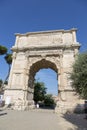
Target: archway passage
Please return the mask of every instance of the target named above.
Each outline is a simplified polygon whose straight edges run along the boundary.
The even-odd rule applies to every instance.
[[[40,108],[43,109],[51,109],[49,110],[55,109],[58,97],[58,81],[57,77],[58,77],[56,72],[53,70],[49,68],[45,69],[41,69],[37,72],[35,76],[34,89],[34,93],[33,98],[36,105],[38,102]],[[37,103],[36,102],[37,100]]]
[[[31,89],[32,90],[31,97],[29,92],[28,97],[29,101],[30,99],[29,100],[30,96],[32,101],[33,97],[34,87],[35,76],[38,71],[42,69],[48,69],[49,68],[55,71],[56,75],[57,75],[58,70],[55,64],[55,63],[52,62],[44,59],[43,59],[39,61],[38,61],[35,63],[30,67],[29,76],[28,86],[30,90]],[[58,76],[57,77],[58,79]],[[57,92],[58,92],[58,91],[57,90]]]
[[[56,72],[57,74],[58,70],[56,66],[53,62],[43,59],[39,61],[35,62],[37,63],[32,63],[34,64],[30,67],[29,76],[29,80],[28,84],[29,82],[28,86],[31,88],[35,87],[33,85],[33,84],[35,76],[36,73],[41,69],[46,68],[50,68]]]
[[[54,96],[58,96],[58,75],[57,77],[58,74],[53,70],[49,68],[47,69],[43,68],[45,69],[41,69],[36,73],[35,77],[35,81],[38,82],[43,82],[44,83],[46,88],[47,88],[46,92],[48,93],[46,94],[50,94]]]
[[[57,78],[59,77],[57,75],[58,70],[56,66],[55,63],[52,62],[44,59],[42,59],[42,60],[38,61],[35,63],[30,67],[30,71],[29,71],[29,82],[28,82],[29,84],[28,85],[29,85],[29,89],[31,89],[32,90],[32,93],[28,93],[28,100],[32,100],[35,99],[34,96],[36,97],[34,94],[34,81],[35,81],[35,76],[37,72],[39,72],[39,70],[43,69],[48,70],[49,69],[49,71],[51,72],[53,69],[56,74],[56,79],[57,81],[56,81],[57,82],[57,86],[56,87],[57,87],[57,90],[56,90],[57,92],[56,92],[56,95],[58,95],[58,81]],[[51,93],[49,93],[49,95],[50,97],[49,98],[54,100],[57,100],[52,98],[55,98],[54,95],[52,95],[52,92]],[[52,79],[48,79],[48,77],[45,76],[45,79],[49,80],[50,81],[49,87],[51,87],[52,82],[51,81],[52,81]],[[37,98],[39,98],[39,100],[38,101],[42,100],[39,98],[39,96],[37,95]],[[52,87],[54,87],[53,89],[55,89],[55,86],[52,86]],[[41,95],[41,93],[38,92],[38,94],[40,94]],[[43,96],[48,96],[47,94]],[[42,102],[44,101],[44,98]],[[51,68],[50,70],[49,68]],[[43,86],[46,87],[46,86]],[[55,90],[52,90],[55,91]],[[49,100],[52,101],[52,100]],[[30,96],[30,95],[32,95]],[[40,102],[40,103],[42,103]],[[43,82],[43,81],[42,81]],[[50,88],[51,89],[51,88]],[[35,89],[36,90],[36,89]],[[52,96],[51,95],[52,95]],[[56,98],[57,98],[57,97]],[[55,102],[55,101],[54,102]]]

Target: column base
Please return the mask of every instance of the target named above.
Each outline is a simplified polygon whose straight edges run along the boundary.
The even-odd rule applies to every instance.
[[[34,109],[35,108],[34,101],[23,100],[19,101],[18,100],[16,101],[15,102],[12,107],[13,110],[27,110]]]
[[[80,99],[78,95],[77,95],[75,91],[70,91],[72,90],[68,91],[70,90],[67,90],[60,92],[59,102],[58,100],[56,105],[55,112],[58,113],[63,113],[61,114],[68,113],[74,113],[74,112],[78,113],[82,113],[84,110],[84,100]]]
[[[32,99],[28,100],[26,99],[27,91],[25,91],[21,89],[6,89],[4,93],[4,96],[5,104],[8,102],[6,101],[8,96],[10,99],[10,104],[9,102],[10,106],[10,109],[17,110],[25,110],[34,109],[35,108],[34,101]]]

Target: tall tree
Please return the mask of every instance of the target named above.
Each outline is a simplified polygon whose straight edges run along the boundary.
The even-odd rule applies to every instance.
[[[79,92],[79,94],[82,98],[87,99],[87,52],[81,54],[80,53],[77,57],[75,62],[73,66],[73,71],[71,75],[72,83],[72,88],[73,86],[78,94]]]
[[[2,86],[3,82],[0,78],[0,89]]]
[[[12,54],[6,52],[9,50],[4,46],[0,45],[0,55],[5,55],[5,57],[4,57],[6,62],[8,65],[9,66],[8,73],[4,82],[4,84],[7,80],[9,76],[11,64],[12,62]]]
[[[0,55],[6,55],[8,50],[5,46],[0,45]],[[3,81],[1,80],[0,80],[0,85],[1,89],[3,85]]]
[[[7,53],[7,48],[5,46],[1,46],[0,44],[0,55],[3,55]]]
[[[8,53],[10,54],[6,54],[5,58],[7,65],[8,63],[8,69],[9,67],[8,72],[8,73],[4,82],[6,82],[9,76],[11,66],[12,60],[12,54]]]
[[[46,90],[45,86],[43,82],[37,82],[39,81],[35,82],[34,89],[34,100],[37,104],[38,102],[39,101],[43,101],[45,97],[46,91]]]
[[[51,94],[46,94],[45,97],[44,102],[45,106],[52,107],[53,109],[56,105],[56,104]]]
[[[3,82],[0,78],[0,94],[3,90],[2,88]]]
[[[0,45],[0,55],[5,55],[5,57],[4,57],[6,62],[8,65],[9,66],[8,73],[4,81],[5,82],[1,82],[0,83],[2,83],[2,86],[4,86],[4,83],[6,83],[9,76],[11,64],[12,62],[12,54],[6,52],[9,50],[4,46]]]

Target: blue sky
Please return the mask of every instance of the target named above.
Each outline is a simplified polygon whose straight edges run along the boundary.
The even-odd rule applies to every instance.
[[[47,93],[50,94],[58,95],[58,86],[57,75],[55,71],[49,68],[50,69],[42,69],[38,71],[40,72],[37,72],[35,77],[36,81],[44,82],[45,84],[46,89],[47,87]]]
[[[37,31],[50,30],[65,29],[65,30],[73,28],[73,27],[78,29],[77,34],[77,41],[82,45],[80,50],[81,52],[87,50],[87,0],[0,0],[0,44],[5,46],[9,49],[13,46],[15,42],[15,38],[14,33],[23,33]],[[4,57],[0,57],[0,78],[4,79],[8,69],[8,67],[5,62],[3,58]],[[48,73],[46,70],[43,71],[46,72],[47,75]],[[42,73],[40,76],[40,78],[42,74],[43,75]],[[55,80],[55,75],[54,78]]]

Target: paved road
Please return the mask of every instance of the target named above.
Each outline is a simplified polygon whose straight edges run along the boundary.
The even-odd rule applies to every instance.
[[[58,115],[56,114],[52,111],[48,111],[44,110],[44,111],[37,110],[23,111],[18,111],[6,110],[4,111],[0,111],[0,130],[77,130],[77,128],[77,126],[70,122],[69,123],[66,117],[64,119],[63,115]],[[87,130],[85,129],[78,129],[79,130]]]

